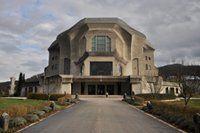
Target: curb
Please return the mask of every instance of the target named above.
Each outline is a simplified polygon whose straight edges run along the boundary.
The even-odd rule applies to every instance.
[[[26,129],[32,126],[37,124],[45,120],[48,118],[53,116],[59,113],[59,112],[61,112],[62,110],[58,110],[58,111],[56,111],[56,112],[44,118],[40,119],[40,120],[34,123],[32,123],[29,125],[17,131],[16,131],[16,133],[19,133]],[[68,109],[68,108],[71,108],[73,105],[75,105],[75,103],[72,104],[66,107],[63,110]],[[80,102],[80,101],[78,103]],[[77,104],[77,103],[76,103]]]
[[[148,113],[144,112],[144,111],[139,109],[136,107],[125,102],[127,104],[131,107],[142,113],[143,113],[148,116],[166,125],[182,133],[188,133],[184,131],[166,122]]]

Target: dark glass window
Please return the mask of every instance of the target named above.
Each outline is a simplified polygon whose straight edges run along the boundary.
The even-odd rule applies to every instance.
[[[151,60],[151,57],[149,57],[149,60]]]
[[[166,94],[170,93],[169,92],[168,86],[166,89]]]
[[[70,59],[69,58],[65,58],[64,61],[64,74],[70,74]]]
[[[148,70],[148,64],[146,64],[146,70]]]
[[[90,62],[90,75],[112,75],[113,68],[112,67],[112,62]]]
[[[176,88],[176,93],[178,93],[178,88]]]

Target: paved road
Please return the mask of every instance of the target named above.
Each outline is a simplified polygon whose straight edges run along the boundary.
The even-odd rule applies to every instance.
[[[178,131],[156,120],[129,106],[125,103],[117,99],[91,98],[87,98],[89,99],[85,99],[76,105],[68,109],[64,110],[57,114],[31,127],[30,127],[23,131],[25,133],[174,133]]]

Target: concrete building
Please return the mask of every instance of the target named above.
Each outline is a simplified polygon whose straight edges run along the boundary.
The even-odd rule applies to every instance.
[[[125,93],[129,94],[133,91],[135,94],[148,93],[168,93],[177,95],[180,94],[180,89],[177,83],[167,82],[163,81],[162,77],[158,76],[158,70],[155,66],[154,61],[154,52],[155,50],[144,34],[134,29],[118,18],[84,18],[69,29],[58,35],[56,39],[48,49],[49,53],[49,60],[48,65],[45,69],[43,74],[39,74],[27,79],[21,91],[21,96],[27,96],[28,93],[45,93],[49,94],[53,93],[62,94],[73,94],[78,93],[84,95],[103,95],[107,92],[111,95],[120,95]],[[15,78],[11,78],[11,82],[0,83],[0,94],[7,95],[13,95],[15,86],[16,85]]]
[[[46,92],[44,90],[44,73],[40,73],[42,74],[38,74],[31,77],[27,79],[26,80],[24,86],[22,88],[21,92],[21,96],[26,96],[30,93],[42,93]]]
[[[162,81],[158,75],[158,71],[154,64],[154,52],[155,50],[144,34],[134,29],[118,18],[84,18],[69,29],[58,35],[55,41],[51,45],[48,50],[49,52],[49,63],[45,70],[45,93],[65,93],[74,94],[76,93],[90,95],[104,95],[106,91],[111,95],[119,95],[125,93],[130,93],[132,90],[135,94],[155,92],[155,85],[161,84]]]
[[[15,91],[15,87],[17,83],[16,79],[14,78],[16,77],[10,77],[10,81],[5,82],[1,82],[0,85],[0,97],[1,95],[4,96],[13,95]]]

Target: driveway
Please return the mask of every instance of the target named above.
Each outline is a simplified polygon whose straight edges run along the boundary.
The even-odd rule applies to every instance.
[[[179,131],[164,124],[158,121],[131,107],[119,99],[91,98],[81,100],[81,102],[70,108],[62,111],[55,115],[37,124],[26,129],[21,132],[28,133],[148,133],[174,133]]]

